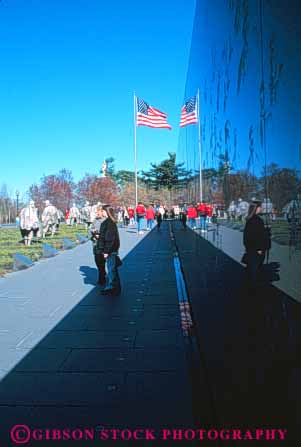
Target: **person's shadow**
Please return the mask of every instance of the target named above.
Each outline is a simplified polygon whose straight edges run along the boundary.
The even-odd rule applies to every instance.
[[[98,273],[98,272],[97,268],[92,268],[88,266],[81,266],[80,269],[79,269],[82,275],[84,280],[84,284],[88,284],[97,285]]]

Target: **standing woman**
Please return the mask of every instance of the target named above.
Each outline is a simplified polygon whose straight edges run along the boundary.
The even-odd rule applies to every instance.
[[[269,238],[263,221],[259,215],[262,210],[260,201],[253,200],[249,207],[249,208],[243,235],[243,241],[246,251],[247,272],[252,285],[254,285],[264,261],[266,252],[269,248]]]
[[[106,217],[100,228],[99,239],[99,247],[106,262],[107,271],[106,286],[101,293],[104,295],[111,295],[113,296],[121,294],[121,289],[120,280],[118,272],[118,267],[120,264],[120,260],[118,255],[118,251],[120,247],[120,242],[118,230],[116,222],[117,220],[115,216],[113,208],[110,206],[103,206]]]

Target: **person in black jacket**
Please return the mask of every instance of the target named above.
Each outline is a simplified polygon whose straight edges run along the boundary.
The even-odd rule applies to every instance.
[[[120,262],[118,255],[118,251],[120,247],[120,240],[114,212],[113,208],[109,206],[104,206],[104,213],[106,213],[107,217],[100,227],[99,235],[98,248],[103,255],[106,262],[107,272],[107,278],[106,287],[100,292],[104,295],[119,295],[121,292],[120,278],[118,272],[118,262]]]
[[[264,262],[266,252],[269,248],[269,241],[268,234],[263,221],[259,216],[262,210],[260,201],[255,200],[250,204],[243,235],[243,241],[246,251],[247,272],[252,284],[255,284],[259,272]]]

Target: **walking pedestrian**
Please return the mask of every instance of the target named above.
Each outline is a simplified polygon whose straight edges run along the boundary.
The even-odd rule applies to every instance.
[[[136,210],[137,228],[138,234],[143,234],[142,227],[143,222],[146,212],[145,208],[142,202],[139,202],[137,208],[136,206]]]
[[[196,224],[197,212],[195,206],[192,205],[192,204],[188,207],[187,214],[187,215],[190,227],[192,228],[190,229],[196,229]]]
[[[128,208],[129,224],[132,225],[134,224],[134,217],[135,211],[133,206],[131,206]]]
[[[155,212],[152,205],[149,205],[146,211],[147,226],[147,230],[150,231],[152,229],[154,221],[155,216]]]
[[[200,228],[201,232],[206,232],[207,230],[207,215],[206,204],[203,202],[201,202],[198,206],[197,208],[200,219]]]
[[[101,294],[112,296],[120,295],[121,291],[121,286],[118,271],[118,267],[122,264],[118,255],[118,251],[120,247],[120,240],[114,210],[111,206],[107,205],[103,207],[104,209],[104,215],[105,219],[100,228],[99,239],[99,248],[105,260],[107,270],[106,281],[106,285]]]

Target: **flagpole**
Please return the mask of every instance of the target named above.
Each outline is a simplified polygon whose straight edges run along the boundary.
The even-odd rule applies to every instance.
[[[134,158],[135,176],[135,205],[137,208],[138,202],[138,188],[137,169],[137,156],[136,137],[136,109],[137,103],[136,105],[136,100],[135,91],[134,94]]]
[[[197,93],[198,115],[198,140],[199,156],[200,162],[199,166],[200,172],[199,176],[200,188],[200,202],[203,202],[203,195],[202,176],[202,159],[201,140],[201,133],[200,106],[200,99],[199,88]]]

